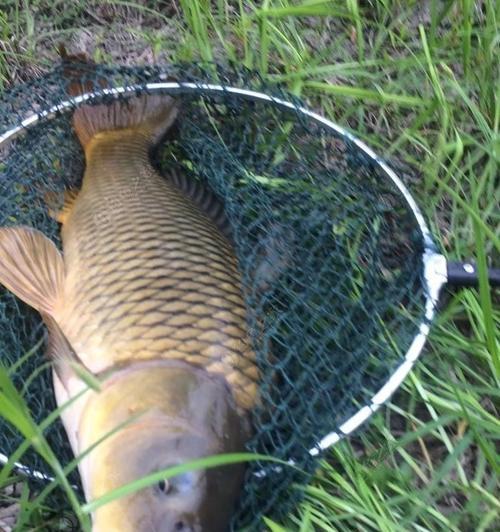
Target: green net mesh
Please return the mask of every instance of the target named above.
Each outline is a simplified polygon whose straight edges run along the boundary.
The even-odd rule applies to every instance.
[[[155,159],[160,170],[173,163],[209,185],[224,204],[231,226],[245,293],[248,323],[262,375],[260,387],[261,403],[253,413],[254,434],[247,449],[286,460],[293,459],[297,468],[270,468],[269,463],[250,463],[244,488],[232,528],[260,529],[263,514],[279,520],[299,501],[300,491],[296,486],[307,483],[318,461],[308,452],[317,442],[360,410],[383,385],[402,361],[423,320],[425,295],[422,280],[423,239],[412,212],[400,192],[374,161],[347,139],[295,109],[286,110],[275,103],[259,101],[228,92],[216,93],[201,88],[176,91],[182,102],[182,115]],[[48,216],[45,198],[48,191],[62,194],[65,188],[78,187],[84,168],[83,153],[71,127],[71,111],[41,121],[1,149],[0,182],[0,227],[23,224],[35,226],[60,245],[58,224]],[[266,85],[256,75],[191,64],[162,68],[115,68],[101,66],[87,76],[106,80],[109,87],[136,85],[145,91],[145,84],[169,79],[199,83],[208,82],[250,88],[290,100],[275,87]],[[0,355],[2,363],[10,367],[43,338],[44,330],[39,315],[0,287]],[[67,83],[59,67],[53,73],[7,92],[1,97],[0,134],[19,124],[22,119],[67,99]],[[12,372],[13,382],[24,394],[35,420],[40,423],[56,406],[51,389],[51,376],[41,341],[38,349]],[[47,439],[64,465],[73,458],[62,426],[58,420],[46,430]],[[0,452],[9,456],[24,440],[11,426],[0,420]],[[50,469],[34,451],[28,449],[20,461],[31,469],[51,475]],[[71,482],[78,484],[77,472],[71,473]]]

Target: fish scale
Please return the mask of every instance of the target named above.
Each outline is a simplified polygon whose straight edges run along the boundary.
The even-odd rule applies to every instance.
[[[236,259],[229,243],[213,221],[188,197],[171,182],[157,174],[148,160],[148,140],[127,131],[98,134],[87,151],[87,166],[81,191],[76,197],[62,229],[66,279],[63,298],[64,306],[57,311],[56,319],[70,342],[78,345],[82,360],[90,370],[98,372],[130,360],[160,358],[185,361],[213,372],[222,373],[232,388],[238,405],[246,410],[255,404],[258,373],[248,337],[240,280]]]

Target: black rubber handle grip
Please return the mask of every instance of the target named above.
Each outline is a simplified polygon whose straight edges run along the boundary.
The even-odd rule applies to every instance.
[[[456,286],[478,286],[478,281],[477,268],[473,263],[467,262],[447,262],[447,278],[448,284]],[[488,276],[489,282],[492,287],[500,287],[500,269],[488,269]]]

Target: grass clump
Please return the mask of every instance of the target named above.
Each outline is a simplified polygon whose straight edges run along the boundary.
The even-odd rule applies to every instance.
[[[64,40],[71,51],[86,51],[96,60],[129,64],[198,59],[236,62],[278,82],[327,117],[353,130],[396,168],[420,204],[443,251],[452,259],[475,258],[482,276],[479,288],[444,294],[442,309],[422,359],[388,406],[376,415],[362,433],[341,443],[328,453],[300,508],[284,523],[265,522],[269,530],[485,531],[498,529],[500,505],[498,498],[499,382],[500,376],[498,299],[489,289],[484,270],[490,261],[499,266],[500,243],[498,166],[500,161],[498,35],[499,4],[491,0],[406,1],[394,0],[350,0],[335,2],[323,0],[245,2],[233,0],[178,2],[149,1],[63,2],[4,0],[0,14],[0,89],[49,69],[56,60],[56,45]],[[70,530],[67,516],[53,516],[14,472],[2,471],[0,507],[18,506],[18,530]],[[4,371],[0,389],[1,410],[52,463],[57,464]],[[73,500],[73,509],[83,525],[82,508]],[[64,484],[64,471],[55,469],[60,482]]]

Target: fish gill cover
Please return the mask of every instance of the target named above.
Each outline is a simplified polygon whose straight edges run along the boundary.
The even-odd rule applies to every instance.
[[[155,157],[159,170],[174,165],[207,184],[224,203],[243,280],[248,326],[261,372],[260,402],[253,412],[254,435],[248,444],[248,450],[295,462],[296,468],[272,468],[269,463],[249,462],[242,498],[233,521],[233,529],[258,529],[263,515],[279,519],[301,498],[299,486],[310,479],[319,458],[310,456],[309,449],[366,405],[403,360],[423,318],[422,237],[413,214],[398,189],[371,159],[346,138],[296,110],[224,91],[217,93],[200,88],[177,91],[182,110],[176,126]],[[72,128],[70,111],[42,120],[0,150],[0,226],[29,225],[37,228],[60,245],[58,224],[48,215],[47,198],[59,198],[62,205],[64,189],[78,187],[83,174],[84,156]],[[146,91],[145,84],[169,80],[243,87],[291,100],[276,87],[267,85],[253,73],[192,64],[175,66],[130,68],[100,66],[87,74],[94,80],[106,80],[107,87],[137,86],[137,92]],[[67,100],[67,84],[62,68],[1,95],[0,134],[19,124],[26,117]],[[45,331],[39,316],[0,286],[0,359],[6,366],[14,364],[42,338]],[[38,424],[57,406],[51,392],[51,373],[42,346],[11,373],[15,384],[22,392]],[[47,429],[46,436],[64,466],[73,458],[63,427],[58,420]],[[21,444],[24,438],[0,418],[0,452],[9,455]],[[20,459],[29,468],[52,475],[44,461],[31,448]],[[104,103],[111,97],[102,95],[95,102]],[[72,472],[71,481],[78,483],[77,472]]]

